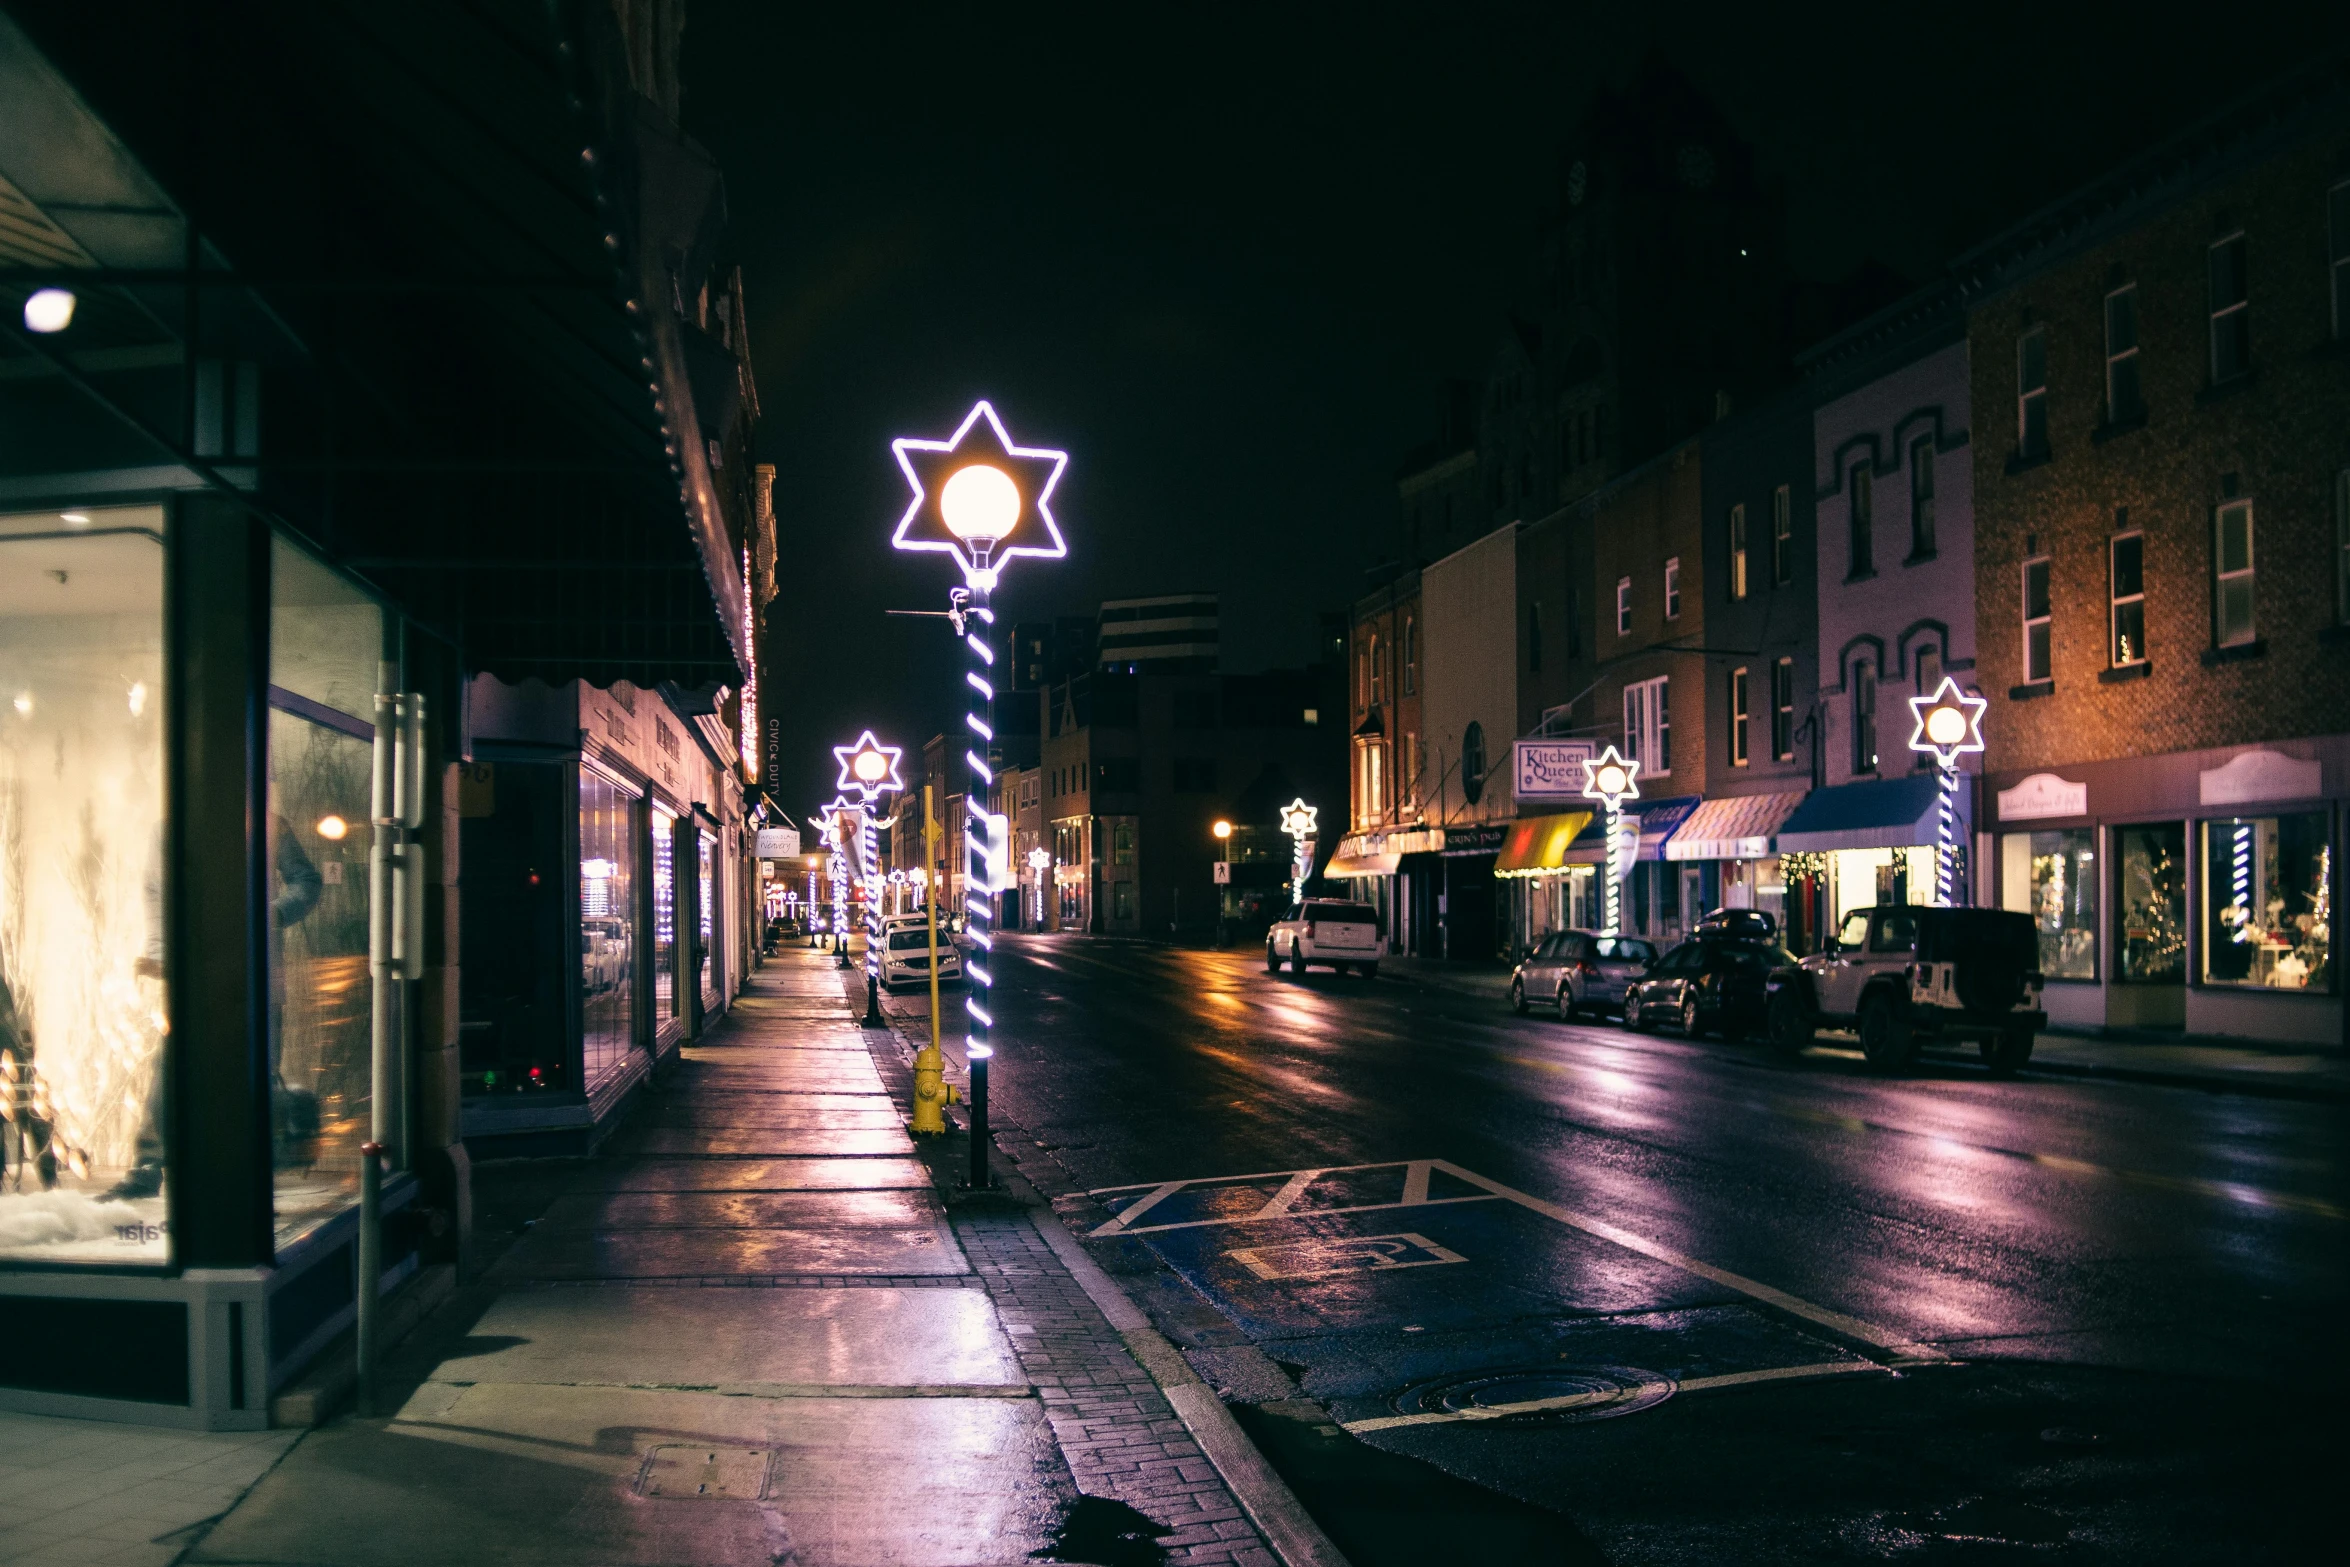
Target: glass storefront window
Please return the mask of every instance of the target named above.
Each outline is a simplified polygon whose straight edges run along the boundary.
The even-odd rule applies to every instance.
[[[45,1263],[167,1264],[162,1089],[166,1002],[164,983],[164,513],[142,506],[0,516],[0,1259]]]
[[[714,840],[706,834],[698,834],[697,930],[698,934],[697,962],[700,991],[706,1001],[713,1000],[713,912],[715,900],[714,869]]]
[[[372,1135],[372,983],[369,948],[369,871],[374,699],[384,644],[384,613],[371,598],[285,541],[273,545],[267,843],[269,1096],[277,1239],[281,1246],[357,1200],[360,1148]],[[397,1055],[396,1037],[382,1044]]]
[[[657,807],[652,810],[652,897],[654,929],[654,1017],[656,1026],[678,1015],[675,844],[676,817]]]
[[[635,834],[636,801],[633,794],[587,766],[581,767],[578,804],[582,1049],[582,1084],[590,1093],[626,1060],[633,1046]]]
[[[2333,858],[2329,818],[2324,812],[2212,820],[2204,822],[2202,967],[2204,983],[2293,989],[2331,990],[2330,935]]]
[[[2001,863],[2000,880],[2002,908],[2031,914],[2039,936],[2041,972],[2050,979],[2094,980],[2097,976],[2098,880],[2095,865],[2095,830],[2084,829],[2007,833],[2000,840]]]
[[[2186,976],[2187,917],[2185,833],[2182,823],[2116,829],[2113,842],[2117,859],[2116,980],[2126,983],[2183,984]]]

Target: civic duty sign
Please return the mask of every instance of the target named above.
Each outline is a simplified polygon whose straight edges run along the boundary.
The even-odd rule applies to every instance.
[[[1598,748],[1594,741],[1579,739],[1521,739],[1514,742],[1514,796],[1519,800],[1582,799],[1587,776],[1585,764],[1596,757]]]

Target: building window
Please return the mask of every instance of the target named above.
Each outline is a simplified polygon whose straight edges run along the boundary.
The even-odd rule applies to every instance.
[[[1783,656],[1774,663],[1772,671],[1772,753],[1776,760],[1791,760],[1793,755],[1794,719],[1794,659]]]
[[[1865,577],[1873,572],[1873,469],[1869,460],[1865,456],[1853,466],[1848,480],[1849,522],[1849,578]]]
[[[2255,638],[2253,516],[2251,501],[2245,500],[2221,505],[2216,515],[2214,604],[2216,644],[2223,647],[2248,644]]]
[[[1878,681],[1874,664],[1862,662],[1853,667],[1852,692],[1854,752],[1853,769],[1855,774],[1873,774],[1878,768],[1877,715]]]
[[[2094,829],[2008,833],[2001,837],[2000,895],[2002,908],[2030,914],[2039,936],[2039,970],[2051,979],[2093,980],[2097,977],[2098,891]]]
[[[1466,727],[1462,740],[1461,771],[1463,797],[1470,806],[1478,803],[1485,783],[1486,763],[1484,732],[1480,723],[1473,721]]]
[[[2017,349],[2018,455],[2027,461],[2048,456],[2046,395],[2047,391],[2045,330],[2034,328],[2019,336]]]
[[[2211,377],[2215,386],[2249,372],[2249,343],[2248,286],[2244,235],[2240,232],[2211,245],[2208,253]]]
[[[1407,616],[1404,623],[1403,636],[1403,694],[1410,695],[1416,692],[1416,617]]]
[[[1780,485],[1774,490],[1772,509],[1772,545],[1773,579],[1776,585],[1785,586],[1791,582],[1793,573],[1792,512],[1792,494],[1790,485]]]
[[[1369,706],[1370,661],[1367,646],[1358,645],[1356,662],[1355,701],[1358,711]]]
[[[2331,989],[2330,938],[2333,855],[2327,811],[2216,820],[2203,823],[2204,839],[2202,978],[2205,983],[2317,991]]]
[[[1748,597],[1748,548],[1746,507],[1741,503],[1731,506],[1728,523],[1729,565],[1728,597],[1734,602]]]
[[[1373,633],[1368,644],[1368,660],[1369,704],[1374,707],[1381,705],[1384,697],[1384,685],[1380,641],[1377,635]]]
[[[1130,866],[1135,863],[1136,829],[1132,822],[1120,821],[1113,825],[1112,840],[1113,848],[1112,863],[1117,866]]]
[[[2025,562],[2022,568],[2022,598],[2023,672],[2025,685],[2052,680],[2050,585],[2050,561],[2044,557]]]
[[[2115,536],[2110,542],[2110,659],[2115,668],[2146,661],[2143,565],[2144,535],[2134,532]]]
[[[2336,473],[2334,504],[2336,522],[2337,618],[2340,623],[2350,624],[2350,466]]]
[[[2350,178],[2335,184],[2327,194],[2329,276],[2334,335],[2339,339],[2350,339]]]
[[[1540,672],[1542,665],[1542,634],[1541,607],[1538,600],[1528,604],[1526,619],[1526,656],[1528,672]]]
[[[2135,284],[2111,291],[2104,301],[2107,423],[2114,425],[2129,423],[2144,417],[2139,376],[2139,350]]]
[[[1627,636],[1631,633],[1632,601],[1632,579],[1628,576],[1619,578],[1616,588],[1616,630],[1618,637]]]
[[[1911,560],[1932,558],[1936,552],[1935,509],[1935,443],[1930,436],[1913,441],[1909,449],[1909,469],[1912,533]]]
[[[1743,767],[1749,765],[1749,671],[1742,667],[1731,671],[1729,691],[1730,735],[1730,759],[1733,766]]]
[[[1668,677],[1659,678],[1627,684],[1623,689],[1623,718],[1625,743],[1631,758],[1640,763],[1643,777],[1669,773],[1671,767]]]
[[[2117,980],[2128,983],[2184,983],[2187,947],[2186,850],[2183,824],[2172,823],[2116,829],[2117,882],[2117,926],[2114,945]]]
[[[1680,562],[1676,556],[1666,562],[1664,570],[1664,611],[1666,620],[1678,619],[1680,607]]]

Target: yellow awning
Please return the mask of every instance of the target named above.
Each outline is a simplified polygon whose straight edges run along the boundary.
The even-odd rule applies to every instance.
[[[1592,818],[1589,811],[1573,811],[1520,820],[1512,824],[1495,863],[1496,876],[1532,876],[1559,872],[1566,865],[1566,850]]]

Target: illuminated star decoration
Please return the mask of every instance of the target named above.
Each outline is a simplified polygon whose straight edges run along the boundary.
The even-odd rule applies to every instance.
[[[831,748],[841,767],[836,787],[844,791],[856,789],[868,803],[881,792],[902,790],[904,785],[899,771],[903,748],[881,745],[869,729],[850,745]]]
[[[1611,743],[1597,758],[1585,758],[1582,763],[1586,771],[1586,782],[1582,792],[1585,797],[1602,801],[1612,806],[1619,805],[1623,800],[1640,798],[1636,781],[1640,765],[1637,760],[1624,758]]]
[[[891,540],[897,550],[950,552],[963,570],[967,586],[979,593],[992,593],[1001,570],[1011,557],[1062,558],[1067,551],[1049,505],[1068,458],[1065,452],[1014,446],[992,406],[982,399],[946,441],[900,438],[891,445],[914,494]],[[960,531],[950,527],[941,503],[951,483],[964,488],[969,504],[956,507]]]
[[[1315,836],[1318,808],[1308,804],[1300,797],[1280,810],[1282,832],[1297,839]]]
[[[1962,753],[1980,753],[1986,750],[1980,727],[1988,699],[1963,693],[1952,676],[1945,675],[1939,688],[1930,696],[1914,696],[1908,699],[1917,727],[1908,745],[1914,751],[1932,753],[1941,769],[1954,770]]]

